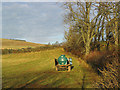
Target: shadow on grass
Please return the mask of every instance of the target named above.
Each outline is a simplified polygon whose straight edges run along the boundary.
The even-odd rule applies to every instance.
[[[58,71],[67,71],[67,69],[65,68],[61,68],[63,69],[58,69]],[[75,66],[71,66],[71,71],[74,67]]]
[[[75,66],[71,66],[71,71],[74,67]]]
[[[33,89],[35,84],[35,83],[39,81],[40,83],[44,82],[48,79],[50,79],[48,78],[58,73],[56,71],[55,73],[52,69],[51,71],[41,72],[37,73],[39,74],[37,75],[33,78],[29,80],[27,80],[29,81],[24,84],[19,86],[19,88],[22,88],[20,89],[24,88],[28,88],[28,87],[33,85]],[[48,87],[48,85],[38,85],[43,88],[44,88]],[[11,88],[13,88],[12,86]]]
[[[82,90],[84,90],[85,86],[85,82],[86,74],[83,75],[82,84]]]

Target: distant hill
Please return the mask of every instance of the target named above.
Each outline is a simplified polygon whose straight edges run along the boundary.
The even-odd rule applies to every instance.
[[[10,48],[15,49],[22,48],[33,47],[46,46],[44,44],[40,44],[29,42],[27,42],[23,40],[18,40],[4,39],[0,39],[0,43],[2,43],[2,47],[1,48],[3,49],[8,48],[6,49]]]

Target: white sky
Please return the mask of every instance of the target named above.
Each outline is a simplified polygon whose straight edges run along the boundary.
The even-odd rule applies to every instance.
[[[30,42],[40,43],[43,44],[47,44],[48,42],[52,42],[50,43],[57,41],[62,42],[64,37],[64,30],[65,30],[63,22],[64,10],[64,9],[60,7],[60,3],[57,3],[57,5],[54,1],[53,3],[49,2],[14,2],[10,3],[10,2],[8,3],[2,3],[2,38],[12,39],[15,38],[20,39],[24,39]]]

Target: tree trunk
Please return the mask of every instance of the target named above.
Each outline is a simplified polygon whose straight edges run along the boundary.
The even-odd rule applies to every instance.
[[[100,51],[100,43],[98,43],[97,46],[97,50]]]
[[[115,21],[115,49],[118,50],[118,21]]]
[[[86,44],[86,48],[85,46],[86,50],[86,55],[89,54],[90,50],[90,43],[88,41]]]
[[[109,41],[107,41],[107,43],[106,50],[109,51]]]

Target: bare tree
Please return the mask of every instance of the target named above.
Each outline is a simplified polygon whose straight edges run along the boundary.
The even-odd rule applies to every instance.
[[[94,7],[94,3],[88,2],[83,3],[79,2],[75,3],[69,3],[65,4],[69,10],[69,14],[68,12],[66,19],[65,17],[65,21],[69,24],[71,28],[75,29],[80,36],[79,35],[78,42],[81,37],[84,43],[86,54],[89,54],[90,50],[90,44],[95,36],[95,34],[96,36],[98,32],[102,33],[101,31],[104,29],[102,28],[101,27],[102,30],[100,30],[102,20],[101,18],[102,18],[99,13],[95,15],[93,11],[94,10],[93,5]]]

